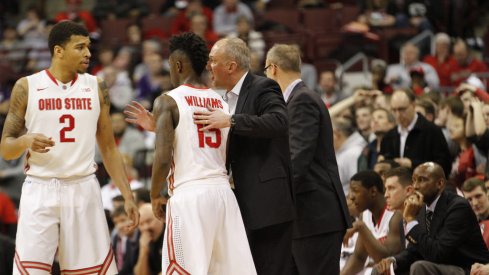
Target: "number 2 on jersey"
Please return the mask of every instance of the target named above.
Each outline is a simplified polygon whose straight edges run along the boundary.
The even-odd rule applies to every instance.
[[[199,140],[199,147],[204,149],[205,145],[206,145],[211,148],[218,148],[221,144],[221,133],[220,129],[211,129],[207,132],[200,131],[200,129],[204,127],[203,125],[197,125],[198,136]],[[215,134],[215,141],[213,141],[213,137],[209,136],[210,132],[214,132]]]
[[[65,124],[67,120],[68,124],[68,125],[61,129],[60,132],[60,142],[75,142],[75,138],[72,138],[66,137],[66,133],[72,131],[75,127],[75,120],[73,116],[69,114],[64,114],[66,115],[62,115],[59,119],[59,123]]]

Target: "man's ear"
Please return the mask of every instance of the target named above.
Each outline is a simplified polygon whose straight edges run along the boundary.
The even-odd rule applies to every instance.
[[[63,47],[59,45],[55,45],[54,48],[53,55],[58,56],[56,57],[62,58],[64,55],[64,49]]]

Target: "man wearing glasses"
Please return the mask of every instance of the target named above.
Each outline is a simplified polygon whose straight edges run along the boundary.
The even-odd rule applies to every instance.
[[[404,167],[412,169],[422,163],[430,161],[437,163],[441,166],[446,174],[449,174],[451,159],[446,141],[440,128],[427,120],[420,114],[415,112],[415,96],[411,91],[399,89],[393,93],[391,100],[391,110],[395,117],[397,126],[392,129],[387,133],[382,141],[379,154],[386,159],[392,159]]]

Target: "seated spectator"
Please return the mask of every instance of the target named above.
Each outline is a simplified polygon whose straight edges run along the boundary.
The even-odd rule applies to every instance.
[[[416,105],[415,110],[418,114],[419,113],[425,117],[428,121],[434,123],[436,116],[436,107],[434,102],[427,98],[420,98],[416,100]]]
[[[250,8],[245,4],[238,0],[223,0],[221,5],[217,6],[214,11],[213,24],[213,28],[216,33],[221,37],[226,36],[233,32],[236,32],[236,26],[237,20],[240,16],[244,16],[249,19],[252,24],[254,20],[253,14]]]
[[[348,192],[348,186],[350,179],[358,170],[358,166],[357,162],[352,160],[357,160],[367,143],[363,137],[359,133],[355,131],[350,121],[343,119],[337,118],[332,120],[333,128],[333,139],[340,180],[343,186],[343,190],[346,195]]]
[[[468,78],[472,73],[476,73],[489,72],[489,70],[485,63],[473,57],[467,44],[464,40],[458,39],[453,46],[453,54],[454,58],[450,64],[451,68],[451,72],[450,79],[451,86],[458,86]]]
[[[432,161],[420,165],[413,171],[413,186],[416,192],[407,198],[403,216],[406,239],[409,243],[407,249],[396,255],[383,260],[377,267],[377,271],[381,274],[389,270],[391,263],[397,275],[406,272],[410,274],[456,274],[463,275],[468,273],[472,265],[477,262],[489,263],[489,252],[482,238],[476,217],[467,200],[445,190],[446,179],[442,167]]]
[[[484,183],[481,179],[477,178],[471,178],[466,180],[463,184],[462,189],[464,196],[469,202],[471,206],[479,221],[480,222],[484,221],[489,220],[489,200],[486,187],[485,187]],[[482,231],[484,236],[484,229],[483,231]],[[489,230],[489,228],[486,229]]]
[[[142,76],[147,73],[148,69],[147,65],[144,62],[145,58],[152,55],[153,54],[157,54],[162,55],[162,47],[160,42],[156,40],[144,40],[142,43],[142,58],[143,62],[136,65],[133,72],[132,79],[134,83],[137,83]]]
[[[393,255],[399,252],[401,248],[400,235],[401,214],[386,209],[386,201],[384,195],[384,187],[381,177],[376,173],[372,171],[363,171],[356,174],[351,178],[350,185],[350,195],[358,211],[362,211],[362,219],[354,222],[352,228],[348,229],[345,235],[345,243],[355,232],[359,232],[354,251],[341,272],[342,275],[356,274],[364,269],[366,259],[368,267],[371,263],[376,262],[387,256]],[[366,270],[368,275],[369,267]]]
[[[188,3],[185,8],[179,10],[174,20],[171,25],[171,34],[176,35],[181,33],[190,31],[191,27],[191,21],[194,16],[199,14],[205,16],[207,22],[213,22],[213,13],[211,9],[203,5],[201,0],[191,0],[186,2]],[[212,30],[212,26],[208,26],[208,29]]]
[[[205,16],[201,14],[197,14],[193,16],[192,16],[191,20],[190,31],[196,34],[206,41],[209,49],[211,49],[214,44],[219,38],[217,34],[209,28],[208,22],[209,22]]]
[[[146,101],[143,105],[147,106],[151,106],[154,100],[161,92],[161,80],[160,76],[163,69],[163,58],[158,54],[152,54],[145,57],[144,62],[148,69],[147,73],[143,74],[139,80],[136,85],[136,99],[141,102]]]
[[[137,262],[134,268],[134,275],[157,275],[161,273],[162,269],[162,250],[164,234],[165,221],[158,220],[153,214],[151,204],[147,203],[142,205],[139,209],[140,213],[139,232],[140,230],[139,247],[139,253]]]
[[[323,101],[326,105],[329,108],[346,97],[342,91],[338,89],[336,74],[332,71],[321,71],[319,82],[317,86],[316,90],[320,95]]]
[[[396,89],[399,88],[406,88],[411,86],[411,78],[409,73],[412,68],[417,68],[421,67],[423,70],[425,79],[428,86],[432,89],[436,90],[439,86],[439,79],[437,74],[434,68],[430,65],[419,61],[419,48],[415,45],[411,43],[407,43],[402,46],[401,51],[400,63],[398,64],[389,65],[387,69],[386,82],[391,85]]]
[[[26,44],[18,38],[17,30],[12,26],[8,25],[3,29],[2,39],[0,41],[0,55],[1,63],[6,63],[6,65],[12,69],[14,73],[20,73],[23,71],[26,61],[26,54],[28,49]]]
[[[376,59],[372,61],[371,68],[372,80],[372,84],[371,86],[372,90],[378,90],[385,94],[392,94],[393,90],[393,89],[390,85],[385,82],[385,79],[387,67],[385,61],[378,59]]]
[[[51,54],[49,50],[48,43],[48,37],[51,30],[55,23],[54,21],[47,21],[44,30],[44,39],[38,39],[34,40],[29,44],[30,50],[28,54],[28,61],[24,69],[28,72],[37,72],[49,68],[51,61]]]
[[[132,275],[133,271],[138,259],[139,253],[139,241],[140,233],[138,229],[129,230],[127,225],[131,222],[127,215],[123,206],[117,208],[112,212],[111,217],[115,227],[116,233],[112,238],[112,247],[114,254],[119,275]]]
[[[485,153],[486,158],[486,163],[484,171],[485,180],[489,180],[489,161],[487,161],[489,158],[489,129],[484,121],[484,116],[482,112],[482,105],[480,101],[473,99],[470,104],[469,110],[466,115],[466,125],[465,129],[467,138],[476,145],[479,151]]]
[[[246,43],[249,48],[251,52],[255,52],[259,57],[262,61],[264,57],[265,47],[265,42],[261,33],[254,30],[252,25],[252,21],[247,16],[242,15],[237,18],[236,27],[236,31],[229,34],[228,37],[237,37],[241,39]]]
[[[91,34],[91,36],[97,32],[97,25],[95,20],[91,15],[90,11],[84,10],[81,9],[82,1],[84,0],[65,0],[66,4],[66,9],[58,13],[55,18],[56,22],[59,22],[65,20],[70,20],[83,23],[83,24]]]
[[[423,68],[421,67],[413,67],[409,70],[409,74],[411,78],[411,84],[410,89],[414,92],[416,96],[420,96],[431,92],[431,90],[428,86],[425,78],[425,74]]]
[[[22,37],[25,43],[29,44],[38,39],[44,39],[44,35],[45,21],[42,17],[41,11],[35,6],[29,6],[26,12],[26,17],[20,21],[17,27],[17,31],[20,37]]]
[[[460,149],[459,153],[453,161],[451,172],[449,176],[449,183],[460,190],[465,180],[466,180],[478,174],[477,167],[480,163],[476,157],[477,148],[466,138],[465,123],[466,125],[464,117],[459,117],[455,115],[451,115],[448,120],[447,125],[451,140],[458,144]],[[480,157],[479,160],[485,164],[485,160],[480,160]]]
[[[105,82],[107,86],[110,97],[111,105],[111,109],[118,111],[122,110],[133,98],[133,91],[132,86],[130,80],[126,71],[119,72],[115,67],[111,65],[106,67],[96,75],[102,78]]]
[[[382,139],[387,132],[395,126],[395,119],[393,115],[387,110],[382,108],[376,108],[372,113],[372,118],[370,124],[370,129],[374,135],[374,139],[364,148],[358,162],[358,171],[368,170],[372,170],[377,162],[378,152],[379,154]]]
[[[374,133],[371,132],[372,111],[372,107],[369,105],[360,105],[362,106],[357,106],[355,109],[355,123],[357,127],[357,130],[360,134],[367,142],[372,142],[375,137]]]
[[[374,166],[373,171],[380,175],[384,183],[386,179],[385,176],[388,171],[395,168],[400,167],[400,165],[396,162],[392,160],[388,159],[379,159],[379,160]]]
[[[150,191],[146,188],[142,187],[144,188],[140,188],[133,190],[132,190],[135,202],[139,209],[143,204],[147,203],[151,203],[150,196]]]
[[[111,179],[108,183],[101,188],[101,193],[103,208],[107,210],[112,211],[116,209],[113,204],[113,199],[117,196],[122,194]],[[135,190],[144,187],[144,184],[139,181],[137,173],[133,165],[132,158],[127,154],[122,154],[122,157],[124,164],[125,169],[127,174],[128,180],[131,190]]]
[[[456,93],[460,98],[463,103],[464,109],[464,113],[466,114],[470,105],[471,101],[475,98],[476,98],[481,101],[487,103],[489,103],[489,94],[485,91],[485,87],[483,87],[483,84],[477,85],[477,86],[466,83],[462,83],[457,87],[455,91]],[[477,81],[473,80],[472,83],[477,82],[481,82],[479,81],[481,80]],[[473,78],[478,79],[473,76],[472,76],[468,79]]]
[[[381,144],[380,155],[387,159],[392,159],[399,163],[400,165],[411,169],[424,162],[429,161],[433,161],[442,165],[448,175],[450,169],[451,159],[448,150],[448,146],[440,128],[430,122],[423,116],[415,112],[415,96],[411,91],[405,90],[396,90],[393,94],[391,100],[391,109],[396,119],[397,126],[389,131],[384,137]]]
[[[453,61],[453,57],[450,51],[451,47],[451,43],[450,38],[447,34],[443,33],[437,33],[434,39],[435,49],[434,55],[426,55],[422,61],[432,66],[436,71],[440,80],[440,87],[447,87],[451,85],[451,79],[450,81],[451,73],[451,65],[450,65]]]

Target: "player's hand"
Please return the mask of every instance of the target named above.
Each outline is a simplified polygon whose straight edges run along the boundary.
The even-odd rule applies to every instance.
[[[423,205],[423,196],[420,192],[416,191],[414,193],[405,200],[404,205],[405,205],[403,213],[403,219],[407,222],[411,222],[409,221],[415,220],[420,210]]]
[[[383,275],[387,275],[389,274],[391,263],[392,265],[394,261],[393,259],[389,257],[390,258],[385,258],[375,265],[374,265],[373,269],[375,270],[376,274]]]
[[[207,107],[207,111],[194,112],[193,119],[194,119],[194,123],[199,125],[203,125],[206,127],[201,128],[200,131],[206,131],[211,129],[215,129],[226,128],[231,126],[230,120],[232,115],[226,113],[219,109],[215,108]]]
[[[489,265],[485,265],[478,263],[474,263],[472,266],[471,270],[470,275],[489,275]]]
[[[49,148],[55,145],[55,142],[51,139],[53,138],[49,138],[42,134],[30,133],[32,134],[26,134],[23,136],[25,147],[32,150],[33,151],[39,153],[46,153],[50,151],[50,149]]]
[[[139,224],[139,217],[140,219],[139,211],[134,201],[135,200],[125,200],[124,207],[127,214],[131,221],[131,223],[127,225],[129,231],[135,230],[136,228]]]
[[[152,209],[154,214],[157,219],[161,221],[165,221],[165,213],[164,206],[166,205],[167,201],[166,197],[160,196],[156,198],[151,198]]]
[[[124,110],[124,113],[127,117],[124,119],[129,123],[141,126],[145,130],[155,132],[155,123],[153,114],[144,108],[145,107],[136,101],[132,101],[130,105],[129,103]]]

